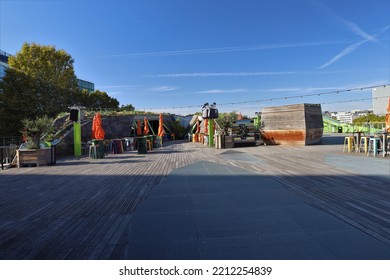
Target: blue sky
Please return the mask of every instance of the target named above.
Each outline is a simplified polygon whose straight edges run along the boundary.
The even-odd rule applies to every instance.
[[[239,111],[250,116],[264,107],[298,103],[321,103],[323,109],[332,111],[372,108],[371,100],[359,100],[371,97],[371,90],[363,90],[330,94],[322,94],[350,88],[356,88],[390,83],[390,1],[386,0],[154,0],[121,0],[102,1],[86,0],[70,1],[64,0],[26,1],[14,0],[10,1],[0,0],[0,49],[12,54],[18,52],[24,42],[53,45],[68,52],[75,60],[74,67],[78,77],[95,83],[95,88],[105,92],[119,100],[121,104],[133,104],[136,109],[184,114],[197,112],[205,102],[216,102],[221,112]]]

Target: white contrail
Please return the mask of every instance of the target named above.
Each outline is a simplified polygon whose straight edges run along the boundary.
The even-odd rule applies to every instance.
[[[244,46],[226,47],[212,48],[194,49],[184,50],[166,51],[146,52],[138,53],[118,54],[95,56],[92,58],[104,58],[127,57],[145,57],[168,56],[188,55],[201,54],[205,54],[220,53],[229,52],[252,51],[270,49],[275,49],[292,48],[312,46],[317,46],[335,44],[345,43],[347,41],[322,41],[318,42],[306,42],[290,43],[268,44],[264,45]]]
[[[345,26],[347,26],[349,30],[359,36],[368,41],[376,41],[376,38],[373,36],[367,33],[360,28],[354,23],[348,20],[341,18],[339,18],[339,21],[345,24]]]
[[[149,91],[156,92],[164,92],[173,91],[178,89],[178,87],[174,86],[158,86],[160,87],[149,88]]]
[[[255,76],[259,76],[280,75],[287,75],[294,74],[297,72],[289,72],[285,71],[287,72],[204,72],[186,73],[182,73],[162,74],[152,75],[152,77],[174,78],[183,77],[236,77]]]
[[[385,32],[390,28],[390,26],[386,26],[386,27],[382,29],[382,31],[378,33],[371,36],[371,35],[366,36],[367,38],[363,40],[348,46],[338,54],[335,56],[330,60],[324,64],[319,67],[318,68],[318,69],[322,69],[332,64],[340,59],[345,56],[351,53],[357,49],[360,46],[368,42],[376,41],[377,36],[378,37]]]
[[[229,93],[237,93],[246,92],[247,90],[248,89],[238,88],[236,89],[215,89],[200,91],[194,93],[205,94],[212,94]]]
[[[367,42],[368,42],[368,40],[364,40],[357,43],[351,45],[347,47],[342,51],[327,62],[319,67],[318,68],[318,69],[322,69],[334,63],[346,55],[350,54],[352,52],[358,48],[361,45]]]
[[[310,2],[318,7],[329,16],[333,18],[340,23],[345,27],[352,33],[364,39],[348,46],[335,56],[327,62],[317,68],[322,69],[334,63],[343,57],[353,52],[359,47],[364,44],[368,42],[376,42],[378,37],[387,30],[389,26],[385,27],[381,32],[375,35],[371,35],[361,29],[357,24],[338,15],[328,6],[323,3],[319,2]]]

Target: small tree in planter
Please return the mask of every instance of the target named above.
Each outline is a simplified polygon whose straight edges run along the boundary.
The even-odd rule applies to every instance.
[[[26,119],[22,120],[22,123],[25,129],[22,132],[24,138],[27,139],[27,147],[31,149],[39,149],[40,147],[39,143],[41,139],[48,135],[52,135],[51,134],[53,130],[53,124],[54,120],[45,115],[46,116],[36,118],[35,120],[30,119]]]

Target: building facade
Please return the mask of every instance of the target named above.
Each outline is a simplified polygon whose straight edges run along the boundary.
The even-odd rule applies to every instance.
[[[336,115],[337,120],[343,123],[350,124],[351,124],[353,119],[352,118],[352,113],[350,112],[338,112]]]
[[[7,53],[1,50],[0,51],[0,79],[2,79],[3,78],[5,74],[5,70],[9,67],[8,64],[8,59],[10,55]]]
[[[373,88],[372,93],[373,113],[381,116],[386,115],[387,111],[387,105],[388,99],[390,96],[390,86],[386,86],[385,87],[381,87]]]
[[[77,83],[80,90],[87,90],[89,93],[94,91],[94,83],[79,79],[77,79]]]

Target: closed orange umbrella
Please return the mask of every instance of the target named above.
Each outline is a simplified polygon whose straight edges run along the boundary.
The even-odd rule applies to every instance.
[[[390,132],[390,98],[389,96],[387,108],[386,121],[386,128],[387,132]]]
[[[204,126],[204,133],[207,134],[208,134],[208,119],[205,119]]]
[[[198,118],[197,123],[197,128],[195,133],[200,133],[200,122]]]
[[[144,117],[144,135],[148,135],[150,131],[149,128],[148,121],[146,117]]]
[[[158,136],[163,137],[165,135],[165,131],[163,125],[163,116],[160,112],[159,117],[159,125],[158,132]]]
[[[103,140],[104,140],[105,134],[105,132],[102,126],[102,122],[101,115],[98,111],[94,117],[92,127],[92,139]]]
[[[142,135],[141,122],[140,120],[137,120],[137,134],[138,136]]]

